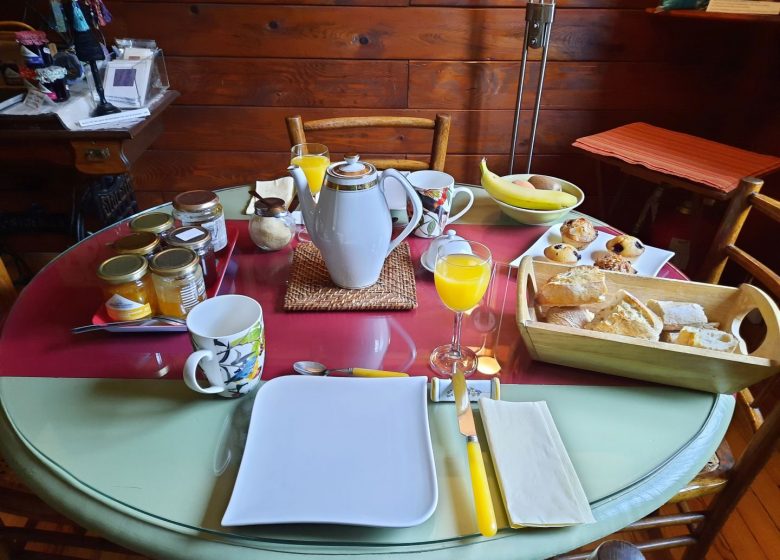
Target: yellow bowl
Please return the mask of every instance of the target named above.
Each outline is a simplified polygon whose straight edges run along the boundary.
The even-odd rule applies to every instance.
[[[555,210],[535,210],[522,208],[510,205],[492,198],[506,216],[520,223],[528,225],[540,225],[553,223],[560,220],[572,210],[578,207],[584,200],[585,196],[582,190],[574,184],[552,176],[547,176],[558,181],[562,185],[562,190],[576,197],[577,201],[571,207]],[[501,177],[504,179],[511,181],[520,179],[525,180],[534,175],[541,175],[539,174],[514,174]]]

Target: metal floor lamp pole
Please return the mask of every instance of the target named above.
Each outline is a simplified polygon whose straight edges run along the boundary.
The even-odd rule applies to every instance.
[[[552,24],[554,18],[555,0],[548,3],[529,0],[526,6],[526,23],[520,75],[518,89],[510,157],[509,174],[513,173],[515,154],[518,133],[524,81],[525,79],[528,48],[538,49],[542,47],[542,54],[531,129],[529,137],[529,146],[526,173],[530,173],[540,106]]]

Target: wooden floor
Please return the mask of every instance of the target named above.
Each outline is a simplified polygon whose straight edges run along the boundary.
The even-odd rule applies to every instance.
[[[736,511],[732,514],[708,555],[706,560],[780,560],[780,452],[776,452],[773,458],[741,501]],[[56,545],[29,545],[23,555],[4,552],[0,544],[0,560],[13,560],[17,558],[36,558],[42,560],[55,557],[81,558],[95,560],[140,560],[140,556],[110,552],[102,552]],[[746,418],[737,412],[727,435],[727,439],[736,457],[740,455],[751,433]],[[678,560],[683,550],[645,553],[647,560]],[[0,520],[8,526],[24,526],[25,519],[0,515]],[[56,530],[59,526],[49,524],[46,528]],[[630,535],[618,537],[633,540]],[[701,504],[692,504],[695,508]]]

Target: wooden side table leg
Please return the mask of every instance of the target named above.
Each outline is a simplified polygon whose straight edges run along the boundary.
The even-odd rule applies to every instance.
[[[664,190],[663,184],[656,186],[651,194],[645,202],[635,223],[631,230],[633,235],[638,235],[639,232],[651,208],[659,203]]]

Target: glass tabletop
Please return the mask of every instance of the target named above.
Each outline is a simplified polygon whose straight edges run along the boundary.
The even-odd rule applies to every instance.
[[[95,234],[54,261],[22,293],[5,326],[0,344],[0,396],[3,405],[4,443],[22,446],[47,473],[39,478],[67,479],[70,486],[128,518],[143,519],[148,531],[171,527],[249,546],[334,547],[427,551],[480,539],[472,518],[466,453],[451,404],[428,404],[440,499],[434,516],[419,526],[402,529],[373,529],[339,526],[297,525],[227,528],[219,524],[235,480],[252,403],[251,397],[232,401],[208,399],[190,392],[180,380],[183,361],[192,349],[186,333],[72,335],[69,328],[89,322],[101,299],[94,273],[96,264],[110,253],[108,244],[126,231],[126,223]],[[476,188],[477,202],[464,220],[452,226],[462,236],[487,243],[499,263],[482,309],[487,316],[469,316],[464,322],[464,343],[478,350],[484,360],[478,378],[500,377],[505,400],[547,400],[598,521],[596,526],[549,530],[508,531],[490,461],[486,462],[501,531],[497,540],[521,538],[533,553],[555,554],[608,533],[650,511],[695,473],[720,440],[733,406],[732,398],[644,384],[614,377],[531,361],[521,342],[515,321],[516,283],[509,262],[521,253],[550,226],[523,227],[503,217],[481,190]],[[268,350],[263,380],[290,373],[295,360],[318,360],[332,367],[367,367],[406,371],[413,375],[432,375],[427,364],[429,350],[449,339],[452,316],[436,296],[432,275],[419,264],[429,240],[409,237],[419,308],[400,312],[284,312],[282,304],[293,248],[266,254],[253,247],[240,213],[248,201],[246,187],[219,192],[228,217],[241,232],[220,293],[242,293],[256,298],[264,308]],[[662,274],[679,278],[679,272],[667,265]],[[99,525],[96,513],[89,520]]]

